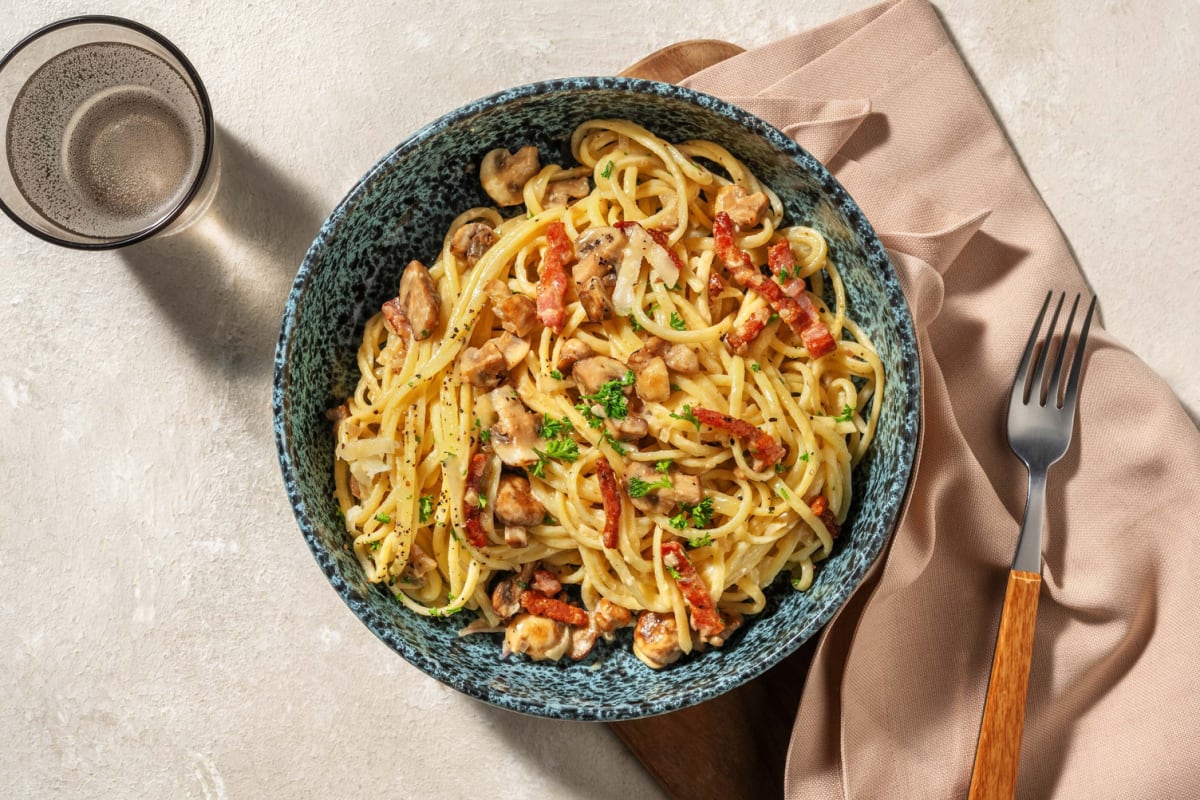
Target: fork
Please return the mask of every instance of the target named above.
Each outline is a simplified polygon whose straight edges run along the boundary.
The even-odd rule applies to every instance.
[[[1022,528],[1007,585],[970,785],[969,800],[994,800],[1014,798],[1041,577],[1041,544],[1045,515],[1046,470],[1066,453],[1072,437],[1085,346],[1095,306],[1095,296],[1089,304],[1069,370],[1064,376],[1062,369],[1081,296],[1076,295],[1059,342],[1048,381],[1045,372],[1067,294],[1060,294],[1044,338],[1038,339],[1054,293],[1049,291],[1031,332],[1015,376],[1007,414],[1007,430],[1010,446],[1028,469],[1028,492]]]

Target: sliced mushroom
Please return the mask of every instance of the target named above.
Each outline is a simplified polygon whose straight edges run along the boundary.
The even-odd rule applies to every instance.
[[[610,226],[603,226],[586,229],[576,240],[576,251],[581,259],[590,254],[594,254],[601,260],[610,264],[615,264],[620,258],[627,239],[620,229]]]
[[[496,242],[497,238],[493,228],[485,222],[473,222],[462,226],[455,233],[450,246],[451,253],[473,267],[487,250]]]
[[[673,343],[666,348],[662,356],[664,361],[669,369],[680,374],[694,374],[700,371],[699,359],[696,354],[688,345],[681,343]]]
[[[460,358],[460,366],[463,375],[471,384],[483,388],[492,388],[499,384],[507,374],[509,368],[504,354],[495,340],[489,340],[480,348],[471,347],[464,350]]]
[[[400,281],[398,298],[400,307],[407,321],[414,340],[427,340],[437,327],[440,305],[440,298],[428,269],[419,261],[413,260],[406,266]]]
[[[698,477],[686,473],[672,467],[665,475],[671,482],[671,488],[654,488],[641,497],[630,497],[634,506],[645,513],[655,513],[665,515],[672,513],[679,503],[698,504],[703,498],[700,482]],[[632,462],[627,469],[625,478],[627,490],[631,478],[635,477],[642,481],[651,484],[661,481],[664,475],[647,462]]]
[[[665,362],[663,358],[655,356],[638,365],[633,367],[636,375],[635,389],[641,399],[648,402],[661,402],[667,400],[671,394],[669,373]]]
[[[721,647],[726,643],[733,633],[743,626],[744,620],[742,615],[733,611],[720,611],[720,616],[723,623],[723,627],[719,633],[712,636],[701,636],[701,639],[707,644],[717,647]]]
[[[507,473],[500,476],[495,498],[494,507],[495,516],[502,524],[513,526],[530,527],[541,523],[545,517],[546,510],[542,503],[534,497],[527,477]]]
[[[618,628],[628,625],[632,618],[631,613],[628,609],[606,598],[601,598],[592,612],[592,623],[596,629],[603,633],[610,633]]]
[[[557,660],[567,653],[571,644],[571,632],[566,624],[550,619],[529,614],[520,614],[506,628],[503,656],[513,652],[526,655],[535,661],[548,660]]]
[[[489,396],[499,421],[491,427],[491,446],[503,463],[512,466],[526,466],[539,460],[533,448],[538,444],[541,416],[528,410],[510,386],[504,386],[492,391]]]
[[[540,171],[537,147],[525,145],[514,154],[503,148],[497,148],[487,153],[481,162],[480,173],[481,184],[489,196],[500,206],[519,205],[523,201],[522,191],[525,183]]]
[[[634,632],[633,653],[644,663],[655,670],[666,667],[679,659],[682,653],[679,643],[677,624],[673,615],[661,615],[651,611],[643,611],[638,616]]]
[[[573,374],[583,393],[588,394],[594,394],[599,391],[602,385],[613,380],[623,380],[629,371],[628,367],[616,359],[605,356],[594,356],[578,360],[573,367]]]
[[[486,290],[492,302],[494,312],[505,330],[517,336],[524,337],[532,331],[537,321],[536,304],[534,300],[523,294],[514,294],[504,282],[494,279],[487,285]]]
[[[603,261],[594,251],[585,256],[573,267],[572,274],[577,294],[589,320],[595,322],[602,321],[610,316],[612,308],[611,293],[616,281],[616,276],[610,263]]]
[[[570,200],[586,197],[590,191],[590,185],[585,175],[572,179],[562,179],[549,182],[547,186],[545,205],[549,207],[567,205]]]
[[[645,437],[649,432],[648,421],[643,417],[634,413],[629,413],[625,418],[619,419],[605,418],[604,423],[610,433],[616,438],[625,442],[635,442]]]
[[[752,227],[759,223],[769,205],[769,200],[763,192],[748,193],[741,185],[731,184],[721,188],[717,193],[714,202],[714,213],[725,212],[738,227],[744,229]]]
[[[521,608],[520,603],[521,594],[527,589],[529,580],[534,568],[534,563],[526,563],[519,573],[510,575],[497,582],[493,589],[491,599],[493,608],[498,616],[502,619],[507,619],[519,613]]]
[[[505,544],[510,547],[516,549],[522,548],[528,546],[528,533],[526,527],[507,525],[504,528],[504,536]]]
[[[437,568],[437,562],[422,549],[419,545],[413,542],[408,562],[401,573],[401,580],[408,584],[419,586],[425,586],[425,576]]]
[[[594,628],[590,627],[581,629],[574,629],[571,634],[572,640],[569,655],[572,660],[578,661],[583,659],[591,652],[598,638],[598,631]]]
[[[595,356],[594,350],[584,341],[577,339],[567,339],[561,346],[556,368],[564,373],[569,372],[578,361]]]
[[[530,344],[524,339],[505,331],[500,336],[493,340],[502,354],[508,369],[510,370],[523,361],[530,350]]]

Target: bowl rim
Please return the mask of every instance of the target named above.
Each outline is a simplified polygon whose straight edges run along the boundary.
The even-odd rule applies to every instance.
[[[681,86],[649,80],[611,76],[587,76],[534,82],[489,94],[461,106],[424,125],[375,162],[339,202],[322,225],[298,269],[286,302],[275,354],[272,401],[275,441],[285,488],[301,533],[324,575],[353,613],[375,636],[414,667],[454,689],[495,706],[540,717],[594,721],[625,721],[666,713],[707,701],[741,686],[781,662],[815,634],[849,601],[874,563],[884,554],[908,501],[922,428],[920,351],[913,319],[894,267],[866,215],[836,178],[813,156],[783,132],[758,117],[722,99]],[[344,221],[381,173],[415,149],[457,123],[498,106],[547,94],[614,90],[680,100],[730,118],[815,177],[852,224],[856,237],[862,240],[867,261],[875,268],[897,330],[900,350],[916,357],[901,364],[906,383],[903,427],[913,432],[901,438],[897,472],[887,492],[887,506],[880,525],[882,532],[876,548],[849,564],[841,582],[830,585],[806,623],[760,650],[757,657],[721,674],[721,679],[692,686],[652,702],[565,702],[515,697],[447,669],[410,649],[401,639],[389,636],[389,627],[378,614],[360,614],[351,586],[337,574],[332,558],[318,542],[313,519],[301,495],[288,414],[289,356],[296,324],[312,274]]]

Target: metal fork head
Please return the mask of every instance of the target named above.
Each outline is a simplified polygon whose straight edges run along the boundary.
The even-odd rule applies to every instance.
[[[1031,332],[1014,380],[1008,409],[1007,424],[1009,443],[1015,454],[1031,469],[1044,469],[1060,459],[1066,452],[1072,435],[1085,347],[1096,302],[1094,295],[1087,309],[1068,370],[1064,376],[1062,368],[1082,295],[1076,295],[1065,324],[1059,333],[1058,323],[1066,298],[1065,292],[1060,294],[1043,337],[1043,323],[1054,294],[1049,291]],[[1045,373],[1051,351],[1056,353],[1049,376]]]

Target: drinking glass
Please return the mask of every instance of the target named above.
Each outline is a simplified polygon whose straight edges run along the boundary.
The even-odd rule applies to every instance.
[[[218,177],[214,122],[209,99],[200,77],[182,52],[162,35],[136,22],[111,16],[88,15],[57,21],[27,36],[0,60],[0,206],[18,225],[52,243],[80,249],[114,249],[154,236],[179,232],[203,213],[215,194]]]

